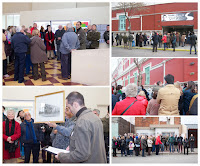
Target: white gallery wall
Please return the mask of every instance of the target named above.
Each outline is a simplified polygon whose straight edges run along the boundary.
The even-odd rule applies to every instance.
[[[84,95],[85,100],[85,104],[87,108],[95,109],[94,108],[100,109],[101,113],[100,116],[101,118],[105,116],[107,112],[107,107],[110,103],[110,95],[109,88],[105,87],[97,87],[99,88],[93,87],[50,87],[52,88],[46,87],[25,87],[27,88],[21,87],[16,87],[18,88],[12,87],[4,87],[3,90],[3,105],[7,106],[11,106],[9,100],[14,100],[13,106],[16,106],[17,102],[22,103],[23,99],[24,101],[31,100],[35,101],[35,96],[61,91],[65,91],[65,99],[69,93],[73,91],[77,91]]]

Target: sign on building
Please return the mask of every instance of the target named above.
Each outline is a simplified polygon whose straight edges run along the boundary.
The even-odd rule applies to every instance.
[[[181,13],[169,14],[165,14],[161,15],[161,21],[165,22],[166,21],[181,21],[194,20],[193,12],[189,12],[191,13]]]

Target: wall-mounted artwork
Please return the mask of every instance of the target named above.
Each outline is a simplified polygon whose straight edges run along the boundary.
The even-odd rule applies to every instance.
[[[64,111],[65,113],[65,95],[64,91],[60,91],[60,92],[51,93],[38,96],[35,97],[35,123],[53,122],[60,123],[64,122],[65,116]]]

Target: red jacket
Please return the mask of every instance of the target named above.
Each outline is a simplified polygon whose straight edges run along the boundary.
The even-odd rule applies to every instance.
[[[162,143],[160,139],[160,136],[157,136],[156,138],[155,145],[163,144]]]
[[[18,142],[18,147],[15,151],[15,157],[10,157],[10,155],[8,151],[9,150],[5,150],[5,143],[7,140],[8,136],[6,136],[6,131],[5,120],[3,123],[3,160],[6,159],[15,158],[19,158],[20,156],[20,146],[19,141]],[[11,141],[12,141],[19,140],[19,139],[21,136],[21,128],[19,123],[15,121],[15,130],[13,135],[11,136],[9,137],[11,137]],[[11,129],[12,123],[12,121],[10,121],[9,124],[9,129]]]
[[[137,100],[142,102],[145,107],[145,111],[146,113],[146,109],[148,105],[148,101],[145,96],[137,96]]]
[[[165,34],[162,39],[163,42],[166,43],[167,43],[167,36]]]
[[[51,39],[51,42],[54,43],[54,39],[55,39],[53,31],[52,34],[52,39],[50,34],[50,39],[49,41],[48,35],[48,31],[45,36],[46,44],[47,51],[51,50],[55,50],[55,45],[53,44],[53,49],[51,46],[49,42]]]
[[[137,99],[134,97],[126,97],[124,100],[117,102],[113,110],[112,115],[121,115],[122,112],[125,111],[126,108],[130,106],[128,105],[132,105],[130,104],[132,103]],[[146,110],[142,102],[141,101],[137,101],[122,115],[144,115],[146,114]]]

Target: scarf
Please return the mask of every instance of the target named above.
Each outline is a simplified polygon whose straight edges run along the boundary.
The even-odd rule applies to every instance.
[[[52,38],[52,32],[49,33],[48,31],[48,39],[51,40]],[[49,44],[53,50],[54,48],[54,40],[51,45],[49,42]]]
[[[32,119],[31,122],[29,122],[25,120],[26,126],[26,139],[29,143],[29,141],[35,143],[37,143],[37,139],[35,133],[35,131],[33,126]]]
[[[11,124],[11,129],[9,128],[9,124],[10,122],[7,118],[5,122],[6,136],[10,136],[9,137],[13,135],[14,135],[15,127],[15,120],[14,119],[11,121],[12,125]],[[5,142],[5,149],[8,150],[9,154],[10,152],[10,157],[14,157],[15,153],[14,155],[15,149],[15,143],[12,143],[12,144],[6,141]]]

